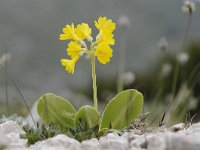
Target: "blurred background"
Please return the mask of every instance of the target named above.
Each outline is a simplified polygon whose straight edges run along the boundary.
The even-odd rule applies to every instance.
[[[60,64],[60,58],[69,58],[66,54],[67,41],[59,41],[59,36],[62,32],[62,28],[67,24],[78,24],[83,22],[88,23],[93,30],[93,38],[97,33],[94,24],[94,20],[97,20],[99,16],[106,16],[118,24],[114,34],[115,34],[116,43],[113,47],[113,56],[110,63],[104,65],[97,63],[97,76],[98,96],[102,109],[104,104],[117,93],[118,72],[121,52],[124,51],[125,55],[123,72],[124,88],[134,88],[140,91],[144,94],[145,102],[144,112],[150,111],[153,115],[152,120],[161,118],[164,110],[173,112],[170,116],[182,116],[179,118],[175,118],[175,122],[184,119],[187,112],[191,112],[191,116],[199,113],[200,87],[200,77],[198,63],[200,63],[200,3],[196,2],[196,11],[191,14],[182,12],[183,0],[85,0],[0,0],[0,56],[2,56],[7,52],[11,56],[6,68],[10,76],[16,83],[24,97],[30,107],[42,94],[52,92],[66,98],[78,108],[84,104],[92,104],[92,85],[90,65],[90,61],[82,57],[77,64],[73,75],[68,74]],[[6,114],[6,96],[9,101],[10,113],[17,113],[24,116],[28,113],[18,91],[10,79],[6,79],[5,72],[1,68],[0,73],[0,114]],[[178,111],[174,107],[172,110],[167,109],[170,103],[176,100],[177,108],[184,108],[184,112]],[[5,85],[7,85],[7,97],[6,92]],[[177,79],[175,83],[173,79]]]

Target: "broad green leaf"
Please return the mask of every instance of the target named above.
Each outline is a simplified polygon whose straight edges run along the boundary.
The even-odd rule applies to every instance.
[[[102,121],[100,129],[106,128],[110,128],[114,129],[121,130],[128,126],[131,122],[133,122],[138,115],[139,115],[142,110],[143,106],[143,95],[139,92],[136,90],[131,89],[123,91],[114,97],[107,105],[103,113]]]
[[[37,106],[37,110],[39,115],[43,121],[44,123],[48,124],[51,122],[53,122],[59,124],[60,126],[69,128],[70,127],[74,127],[74,119],[76,114],[76,110],[74,108],[67,100],[52,93],[49,93],[42,95],[39,99]]]
[[[80,123],[84,123],[86,125],[86,129],[90,129],[100,124],[100,118],[98,113],[93,107],[86,105],[82,107],[81,107],[77,113],[75,119],[75,125],[78,125]]]

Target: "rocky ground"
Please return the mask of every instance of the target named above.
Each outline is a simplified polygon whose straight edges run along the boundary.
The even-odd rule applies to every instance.
[[[98,140],[96,139],[92,139],[81,142],[81,143],[73,139],[61,134],[43,141],[40,141],[28,147],[27,144],[27,140],[21,139],[19,135],[25,133],[16,122],[12,121],[8,121],[0,125],[0,145],[4,145],[5,149],[14,150],[69,150],[67,149],[74,150],[133,150],[200,150],[200,123],[193,124],[189,128],[185,129],[183,124],[178,124],[168,129],[166,128],[160,128],[153,132],[143,133],[138,130],[133,130],[129,132],[125,132],[120,136],[116,133],[110,133],[106,136],[102,137]]]

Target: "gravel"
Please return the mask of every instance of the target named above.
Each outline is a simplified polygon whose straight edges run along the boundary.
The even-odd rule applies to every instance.
[[[24,134],[24,132],[16,122],[12,121],[7,121],[7,122],[0,124],[0,145],[4,145],[9,150],[48,150],[88,150],[200,150],[200,123],[193,124],[189,128],[185,129],[183,123],[177,124],[168,129],[167,128],[159,129],[159,128],[155,131],[142,134],[141,132],[135,130],[128,132],[126,132],[119,136],[117,133],[110,133],[105,136],[101,137],[99,140],[94,138],[89,140],[86,140],[80,143],[80,142],[65,135],[61,134],[43,141],[40,141],[30,146],[27,145],[27,140],[20,138],[20,134]]]

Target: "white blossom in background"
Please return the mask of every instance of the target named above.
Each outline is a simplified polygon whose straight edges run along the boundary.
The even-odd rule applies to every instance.
[[[188,103],[189,101],[188,106],[189,111],[190,110],[193,110],[197,108],[198,104],[198,99],[192,96],[189,100]]]
[[[0,58],[0,65],[4,66],[5,68],[5,64],[9,62],[11,58],[11,55],[7,53],[8,54],[3,54]]]
[[[182,8],[182,10],[183,12],[193,14],[191,13],[195,12],[196,8],[196,6],[194,2],[190,0],[185,0],[187,1],[184,1]]]
[[[134,73],[132,72],[125,72],[123,75],[123,79],[125,86],[127,86],[131,84],[135,81],[136,77]]]
[[[161,76],[163,77],[167,77],[170,73],[172,70],[172,65],[169,63],[165,63],[162,65],[161,72]]]
[[[181,65],[185,65],[188,61],[189,59],[189,55],[187,53],[183,52],[179,53],[177,56],[177,60]]]
[[[162,50],[166,50],[169,44],[166,38],[165,37],[161,37],[158,43],[158,47]]]
[[[124,15],[121,15],[118,20],[117,23],[119,26],[127,28],[130,27],[130,23],[131,25],[130,20],[127,16]]]

